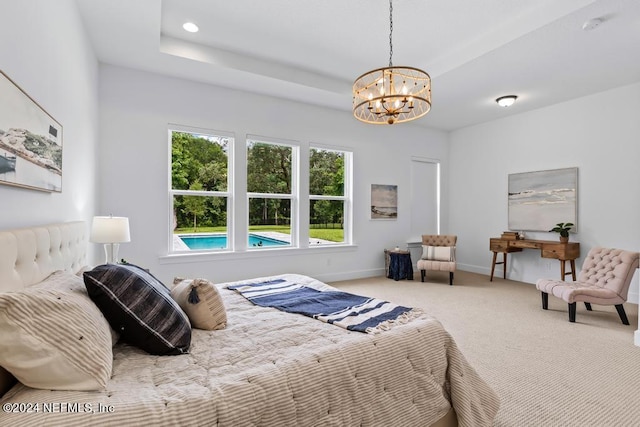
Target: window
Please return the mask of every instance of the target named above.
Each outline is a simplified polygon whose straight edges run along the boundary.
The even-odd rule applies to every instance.
[[[228,228],[230,207],[229,177],[230,151],[233,141],[233,137],[191,131],[169,130],[171,145],[171,184],[170,192],[173,229],[171,246],[174,252],[206,250],[221,250],[230,249]]]
[[[310,246],[326,244],[349,243],[350,239],[348,215],[350,203],[349,195],[350,182],[349,178],[350,162],[350,152],[311,147],[309,155],[309,191],[310,195],[309,228],[309,236]]]
[[[278,142],[247,138],[247,185],[248,207],[248,248],[253,249],[283,246],[297,246],[293,231],[292,222],[297,217],[296,200],[296,187],[298,147]]]
[[[172,254],[186,254],[208,252],[258,252],[279,247],[291,249],[347,244],[351,244],[352,198],[351,181],[352,153],[342,149],[315,146],[295,141],[252,136],[237,141],[231,133],[171,125],[168,133],[171,150],[169,196],[170,211],[169,250]],[[299,164],[302,157],[305,163],[304,168]],[[246,155],[236,155],[244,149]]]

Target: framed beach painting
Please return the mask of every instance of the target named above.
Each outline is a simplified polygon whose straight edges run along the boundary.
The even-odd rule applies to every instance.
[[[397,219],[397,192],[398,190],[397,185],[393,185],[371,184],[371,219]]]
[[[62,126],[25,92],[12,81],[7,75],[0,71],[0,184],[4,184],[50,192],[62,192]]]
[[[575,224],[572,231],[577,231],[577,203],[578,181],[578,167],[561,169],[509,174],[508,179],[508,229],[519,231],[548,231],[560,222],[569,222]]]

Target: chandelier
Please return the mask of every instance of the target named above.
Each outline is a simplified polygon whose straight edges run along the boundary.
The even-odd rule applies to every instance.
[[[393,50],[392,36],[393,32],[393,11],[392,0],[389,0],[389,17],[390,25],[389,42],[390,50],[388,67],[380,68],[367,72],[356,79],[353,85],[353,115],[360,121],[373,124],[392,124],[410,121],[426,115],[431,109],[431,79],[427,73],[414,67],[398,66],[393,66],[392,60]]]

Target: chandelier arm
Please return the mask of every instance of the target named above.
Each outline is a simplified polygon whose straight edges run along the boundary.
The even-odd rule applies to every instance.
[[[398,95],[393,96],[389,96],[385,96],[375,97],[371,99],[367,99],[360,102],[356,105],[356,108],[361,106],[365,104],[371,103],[377,101],[381,101],[381,103],[386,100],[399,98],[401,99],[406,97]],[[410,95],[406,96],[408,102],[409,97],[413,98],[414,101],[421,101],[426,103],[430,105],[431,104],[430,100],[422,96]]]
[[[373,101],[381,101],[378,108],[382,108],[384,111],[381,110],[377,111],[372,111],[372,113],[378,116],[383,115],[396,117],[401,114],[406,114],[410,113],[410,110],[414,108],[413,104],[417,99],[430,105],[429,101],[422,97],[413,97],[413,102],[406,97],[396,95],[396,96],[379,97],[371,100],[360,103],[358,107],[368,103],[369,105],[368,110],[373,109],[370,105]],[[395,107],[392,99],[402,98],[402,107]],[[403,109],[408,105],[409,104],[408,110]]]

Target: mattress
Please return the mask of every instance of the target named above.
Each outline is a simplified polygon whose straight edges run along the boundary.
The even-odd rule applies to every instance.
[[[153,356],[129,345],[118,343],[114,349],[113,374],[104,391],[92,392],[36,390],[17,383],[2,399],[3,407],[11,410],[0,412],[0,425],[23,426],[63,425],[68,426],[178,425],[189,426],[430,426],[454,407],[460,426],[491,426],[500,402],[494,392],[469,364],[450,335],[437,320],[425,314],[419,318],[377,334],[354,332],[310,318],[254,305],[235,292],[225,288],[227,284],[218,284],[227,312],[227,328],[214,331],[193,330],[190,354],[175,356]],[[255,279],[266,280],[282,278],[319,289],[334,289],[308,276],[288,274]]]

